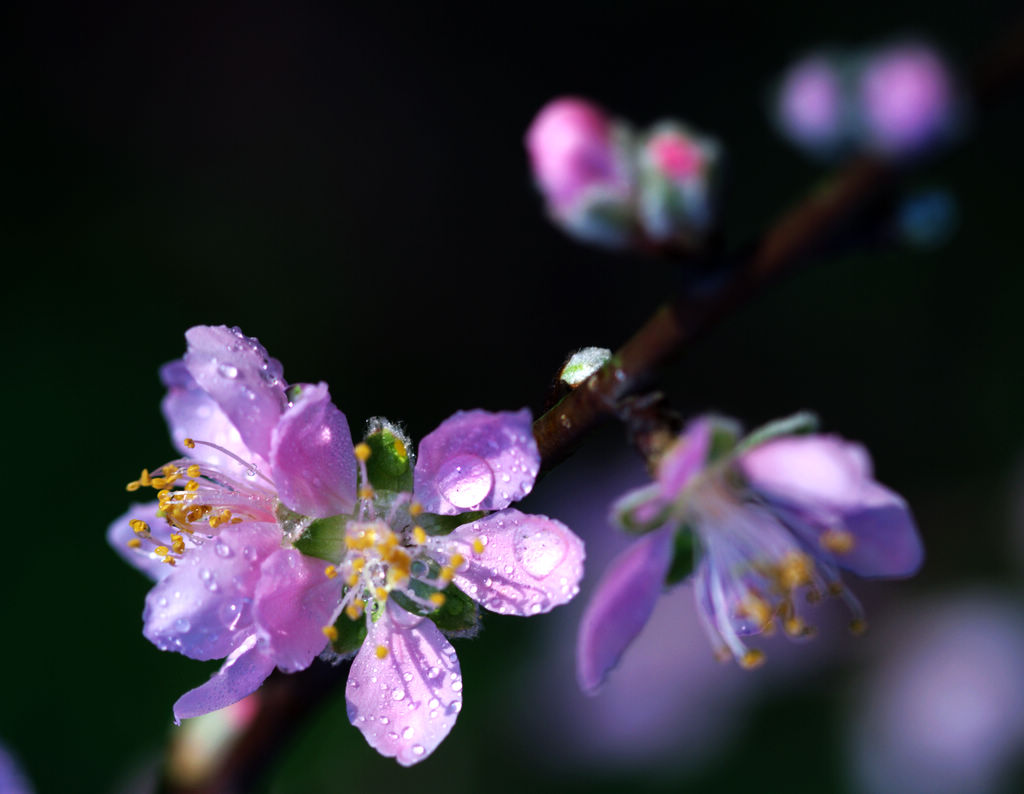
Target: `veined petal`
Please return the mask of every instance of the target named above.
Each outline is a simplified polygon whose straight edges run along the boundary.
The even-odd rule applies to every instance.
[[[176,701],[173,708],[176,725],[183,719],[199,716],[231,705],[257,690],[274,669],[274,662],[259,646],[257,635],[250,635],[225,661],[220,670],[204,684],[187,692]]]
[[[289,508],[306,515],[320,518],[350,512],[355,504],[357,471],[351,435],[345,415],[332,404],[326,383],[304,385],[295,402],[283,415],[273,430],[270,457],[273,478],[280,498]]]
[[[134,519],[144,520],[149,526],[153,538],[164,545],[170,545],[170,537],[171,531],[165,520],[155,517],[160,505],[157,501],[135,505],[111,524],[107,531],[107,541],[124,560],[141,571],[155,581],[159,581],[167,577],[174,569],[169,565],[162,562],[162,557],[153,553],[154,544],[144,542],[139,548],[130,548],[128,542],[138,537],[129,522]]]
[[[531,414],[527,408],[517,412],[460,411],[448,418],[422,440],[414,473],[416,498],[427,512],[443,515],[452,515],[473,510],[501,510],[531,492],[540,464],[538,448],[532,433]]]
[[[269,458],[272,432],[287,403],[281,367],[254,338],[247,337],[224,326],[196,326],[187,331],[188,350],[183,361],[200,387],[212,397],[238,431],[244,444],[251,450],[265,459]]]
[[[145,636],[162,650],[173,650],[195,659],[206,660],[227,656],[252,629],[252,601],[260,574],[260,563],[280,545],[280,531],[275,524],[244,523],[227,527],[216,537],[205,542],[200,547],[189,549],[168,576],[149,591],[143,615]]]
[[[164,365],[160,371],[161,380],[169,390],[160,404],[169,428],[173,444],[178,451],[192,460],[213,465],[244,481],[243,475],[247,467],[212,447],[204,445],[187,448],[183,442],[185,438],[193,438],[212,443],[224,448],[246,461],[260,465],[265,462],[246,447],[238,430],[212,397],[196,383],[182,360],[175,360]]]
[[[306,668],[326,645],[327,639],[322,630],[324,626],[331,624],[334,611],[340,597],[341,579],[332,580],[324,575],[325,563],[321,560],[306,556],[294,549],[278,549],[263,561],[255,591],[254,616],[258,627],[267,637],[267,652],[284,672],[293,672]]]
[[[454,648],[430,620],[409,614],[389,602],[375,623],[368,621],[369,632],[352,665],[346,690],[347,711],[351,723],[361,731],[369,744],[382,755],[395,758],[404,766],[415,764],[429,756],[451,730],[462,706],[462,681],[459,663]]]
[[[690,423],[684,433],[662,458],[658,466],[657,478],[665,498],[670,501],[675,499],[686,486],[692,477],[703,469],[711,444],[715,420],[709,417],[701,417]]]
[[[526,616],[544,613],[570,600],[578,591],[583,572],[584,544],[565,524],[542,515],[528,515],[514,509],[507,509],[456,528],[448,537],[460,547],[466,562],[456,575],[454,581],[457,587],[486,608],[499,613]]]
[[[589,694],[594,694],[647,622],[664,587],[665,578],[672,562],[674,542],[674,529],[666,528],[647,535],[633,543],[610,563],[585,610],[579,627],[577,653],[577,675],[581,688]]]

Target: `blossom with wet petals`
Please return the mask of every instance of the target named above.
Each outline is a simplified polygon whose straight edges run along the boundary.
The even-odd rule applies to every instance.
[[[618,557],[606,572],[584,614],[579,633],[578,678],[584,690],[594,692],[647,621],[664,587],[693,571],[698,613],[718,657],[735,659],[744,667],[758,666],[764,655],[745,641],[747,636],[772,633],[779,627],[792,638],[811,634],[798,602],[800,594],[813,603],[827,595],[840,597],[852,612],[851,629],[858,633],[866,626],[858,600],[842,585],[840,568],[868,578],[908,577],[920,567],[923,553],[916,527],[903,498],[873,480],[870,457],[862,446],[828,435],[808,434],[813,418],[800,415],[765,427],[742,440],[734,423],[708,416],[695,421],[660,461],[654,483],[625,494],[614,506],[615,519],[629,530],[645,533]]]
[[[540,463],[529,411],[493,413],[479,410],[456,413],[423,439],[414,466],[412,445],[397,427],[381,419],[372,420],[366,440],[355,448],[361,472],[358,506],[351,516],[315,522],[298,546],[325,559],[329,576],[345,583],[335,620],[326,628],[339,654],[356,652],[346,690],[349,718],[378,752],[408,766],[426,758],[450,731],[462,706],[462,678],[458,659],[449,638],[473,633],[478,626],[477,604],[494,612],[524,616],[538,615],[570,600],[578,591],[584,555],[583,543],[563,524],[546,516],[525,514],[509,506],[531,491]]]
[[[153,488],[157,501],[135,507],[111,525],[107,539],[132,564],[158,581],[147,596],[143,615],[145,636],[162,650],[173,650],[195,659],[226,659],[220,670],[204,684],[186,693],[173,705],[176,722],[230,705],[257,689],[275,667],[290,673],[307,667],[328,643],[321,628],[329,620],[339,599],[340,585],[324,579],[322,561],[299,552],[293,544],[314,519],[353,510],[356,498],[356,467],[347,420],[331,401],[325,383],[286,387],[281,367],[257,341],[227,327],[198,326],[187,331],[188,350],[183,359],[166,365],[160,374],[168,390],[162,406],[181,456],[153,470],[146,469],[128,485],[129,492]]]

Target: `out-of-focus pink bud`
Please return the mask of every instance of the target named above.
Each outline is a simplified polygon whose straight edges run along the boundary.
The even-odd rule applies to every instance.
[[[846,143],[846,114],[842,75],[835,58],[820,52],[803,58],[788,69],[779,85],[775,112],[777,123],[784,134],[796,144],[817,154],[831,155]]]
[[[551,219],[573,236],[591,242],[616,247],[628,244],[631,236],[630,205],[632,199],[633,185],[629,154],[630,133],[627,125],[611,119],[601,108],[581,98],[565,97],[550,101],[536,116],[527,132],[525,142],[530,158],[535,181],[546,202]]]
[[[678,122],[663,122],[656,125],[646,137],[639,151],[638,212],[640,222],[648,238],[658,243],[674,241],[695,244],[713,223],[717,167],[720,156],[720,147],[714,139],[697,134]]]
[[[880,50],[868,58],[861,71],[858,90],[865,146],[886,156],[903,157],[919,154],[948,138],[955,129],[959,118],[957,94],[950,71],[944,61],[932,48],[920,43],[903,43]]]

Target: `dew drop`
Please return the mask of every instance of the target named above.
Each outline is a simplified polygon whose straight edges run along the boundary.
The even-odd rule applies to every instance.
[[[428,707],[431,709],[436,709],[440,704],[438,698],[432,698],[428,703]]]
[[[463,686],[461,679],[451,682],[451,689],[456,692],[460,692],[462,690]]]
[[[406,727],[402,733],[402,737],[407,740],[411,739],[414,733],[412,727]]]
[[[425,750],[423,746],[417,744],[413,745],[411,749],[414,755],[420,756],[424,754]]]
[[[492,491],[494,484],[494,475],[486,461],[478,456],[465,454],[453,457],[440,467],[437,476],[438,487],[443,497],[454,506],[460,508],[471,508],[480,504]]]
[[[242,551],[243,557],[248,561],[252,562],[256,561],[258,555],[257,550],[250,546],[245,546]]]
[[[402,675],[404,676],[403,677],[404,681],[409,682],[411,681],[413,677],[412,673],[408,672],[407,672]]]
[[[397,688],[392,691],[392,698],[397,701],[401,701],[405,696],[404,690],[400,688]]]
[[[162,607],[166,607],[169,603],[167,598],[165,597],[161,597],[158,601],[158,606]]]
[[[218,556],[223,558],[227,558],[231,556],[232,552],[229,546],[222,542],[218,542],[215,546],[215,551]]]
[[[209,582],[213,576],[212,572],[207,568],[202,568],[199,573],[200,579],[205,582]]]
[[[568,550],[566,542],[560,533],[551,528],[533,526],[535,527],[517,527],[514,537],[514,546],[515,556],[529,574],[537,578],[545,578],[564,560]]]
[[[379,718],[380,723],[385,725],[389,724],[389,718],[385,715],[381,715]]]
[[[178,618],[174,623],[174,627],[175,631],[182,633],[186,633],[190,630],[191,626],[190,622],[185,618]]]
[[[221,363],[217,369],[218,373],[223,377],[230,379],[235,379],[238,375],[238,368],[229,364]]]

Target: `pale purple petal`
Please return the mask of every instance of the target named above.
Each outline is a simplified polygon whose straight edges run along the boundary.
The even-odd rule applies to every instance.
[[[187,331],[188,351],[184,358],[187,368],[196,381],[216,402],[239,432],[245,445],[256,454],[269,458],[272,431],[287,403],[281,367],[255,339],[223,326],[196,326]]]
[[[31,794],[33,789],[14,758],[6,748],[0,745],[0,794]]]
[[[834,557],[837,564],[865,578],[883,577],[892,578],[911,576],[919,570],[923,562],[924,554],[923,545],[915,523],[907,506],[899,496],[878,485],[879,490],[886,491],[893,499],[889,505],[871,508],[844,515],[844,527],[854,535],[854,545],[851,551]]]
[[[584,544],[570,529],[560,522],[545,516],[524,514],[514,509],[508,509],[458,527],[447,537],[459,548],[467,562],[454,579],[456,586],[487,609],[500,613],[526,616],[544,613],[570,600],[578,591],[583,572]],[[483,544],[483,551],[478,555],[473,549],[475,538]]]
[[[539,452],[533,435],[530,410],[523,409],[517,412],[460,411],[448,418],[422,440],[415,468],[415,496],[427,512],[443,515],[452,515],[473,510],[501,510],[531,492],[540,464]]]
[[[176,701],[173,708],[176,725],[183,719],[199,716],[231,705],[257,690],[274,669],[274,660],[260,647],[257,635],[250,635],[225,661],[220,670],[204,684],[186,693]]]
[[[157,582],[167,577],[174,570],[171,566],[161,561],[162,557],[151,552],[155,545],[146,541],[137,549],[128,547],[129,541],[138,537],[128,522],[136,518],[147,523],[154,539],[165,545],[169,545],[171,531],[165,519],[155,517],[159,507],[158,501],[135,505],[111,524],[107,531],[107,541],[124,560]]]
[[[667,528],[647,535],[636,541],[610,563],[585,610],[579,627],[577,651],[577,676],[582,690],[592,694],[597,690],[647,622],[664,587],[665,579],[673,558],[674,530]]]
[[[347,710],[350,722],[361,731],[369,744],[382,755],[395,758],[402,766],[410,766],[428,757],[451,730],[462,707],[462,676],[454,648],[430,620],[409,614],[389,603],[375,624],[368,621],[369,632],[352,665],[346,690]],[[379,648],[387,652],[382,659]]]
[[[332,404],[326,383],[304,385],[294,403],[282,416],[272,434],[271,457],[272,475],[281,501],[291,509],[308,516],[325,517],[350,512],[355,505],[357,470],[351,435],[345,415]]]
[[[702,417],[689,424],[684,433],[663,457],[658,466],[657,478],[666,499],[674,500],[693,477],[703,469],[711,444],[714,426],[714,421],[708,417]]]
[[[293,672],[306,668],[323,649],[327,641],[322,629],[331,623],[340,597],[341,581],[329,579],[325,574],[325,561],[303,555],[295,549],[278,549],[262,563],[255,593],[254,614],[256,623],[268,640],[267,652],[284,672]]]
[[[160,404],[169,428],[173,444],[178,451],[190,459],[215,466],[240,479],[247,467],[218,450],[202,444],[188,449],[183,442],[185,438],[199,439],[222,447],[245,461],[262,465],[263,460],[248,449],[243,442],[239,432],[213,398],[195,383],[183,360],[176,360],[164,365],[160,371],[161,380],[169,390]]]
[[[169,575],[148,593],[143,615],[145,636],[162,650],[177,651],[189,657],[202,660],[220,658],[229,654],[252,629],[252,605],[262,561],[280,546],[281,532],[275,524],[243,523],[226,527],[216,538],[204,542],[202,546],[188,550]]]

